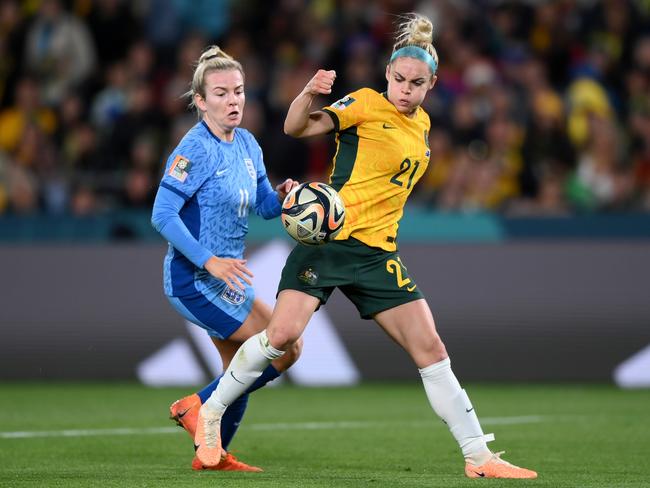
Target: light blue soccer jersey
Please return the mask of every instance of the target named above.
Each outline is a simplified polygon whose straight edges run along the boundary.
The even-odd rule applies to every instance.
[[[154,207],[152,221],[156,227],[170,242],[164,265],[164,291],[167,296],[187,296],[211,287],[219,282],[201,267],[208,258],[214,255],[219,257],[242,258],[244,253],[244,242],[248,229],[248,216],[250,209],[267,219],[280,215],[280,202],[268,179],[263,162],[261,149],[252,135],[244,129],[236,127],[233,142],[222,141],[213,134],[204,122],[198,122],[184,137],[168,158]],[[160,230],[179,216],[191,237],[183,229],[183,233]],[[166,200],[172,203],[168,206],[178,211],[171,217],[167,216]],[[172,200],[180,202],[174,208]]]

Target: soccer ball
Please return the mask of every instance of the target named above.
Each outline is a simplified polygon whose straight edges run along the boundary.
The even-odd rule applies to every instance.
[[[281,219],[284,227],[290,236],[301,244],[310,245],[321,245],[333,239],[343,228],[345,217],[345,207],[338,193],[329,185],[318,182],[307,182],[298,186],[288,193],[282,205]]]

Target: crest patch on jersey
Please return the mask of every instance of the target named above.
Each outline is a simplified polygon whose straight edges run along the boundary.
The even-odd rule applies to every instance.
[[[311,267],[307,267],[298,273],[297,278],[301,281],[307,284],[312,286],[316,285],[319,276],[317,272]]]
[[[335,102],[332,106],[334,109],[341,110],[347,107],[356,101],[354,98],[349,95]]]
[[[251,158],[244,158],[244,162],[251,178],[255,181],[256,179],[256,173],[255,168],[253,162]]]
[[[240,305],[245,302],[246,296],[245,292],[231,289],[226,287],[222,293],[221,298],[227,302],[236,305]]]
[[[174,160],[172,164],[168,173],[171,177],[176,179],[181,182],[184,182],[187,178],[189,171],[191,167],[191,163],[188,159],[181,155],[177,155]]]

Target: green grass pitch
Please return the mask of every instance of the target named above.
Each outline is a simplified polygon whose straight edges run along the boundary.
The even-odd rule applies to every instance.
[[[605,385],[510,385],[468,384],[467,389],[487,433],[493,431],[498,439],[490,445],[493,450],[506,450],[506,460],[537,470],[541,476],[536,480],[468,480],[463,475],[463,464],[458,448],[446,428],[430,410],[420,383],[402,384],[367,384],[353,388],[329,388],[307,389],[285,386],[264,389],[252,395],[247,417],[231,447],[242,460],[262,466],[265,473],[194,472],[189,468],[193,452],[190,438],[166,418],[169,403],[189,392],[181,389],[151,389],[132,384],[46,384],[0,383],[0,487],[46,486],[69,487],[320,487],[327,488],[350,487],[510,487],[650,487],[650,390],[622,391]]]

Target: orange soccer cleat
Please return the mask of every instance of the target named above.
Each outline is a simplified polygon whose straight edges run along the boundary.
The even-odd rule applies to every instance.
[[[201,407],[201,402],[198,394],[192,394],[194,395],[187,396],[174,402],[170,407],[170,419],[175,421],[177,425],[183,427],[188,433],[192,439],[195,437],[196,427],[199,408]]]
[[[226,453],[224,457],[222,457],[220,463],[215,467],[208,467],[203,465],[196,455],[192,462],[192,470],[209,470],[228,471],[251,472],[261,472],[264,470],[258,467],[249,465],[238,460],[235,456],[230,453]]]
[[[502,452],[494,453],[490,459],[482,465],[477,467],[471,464],[467,463],[465,467],[465,473],[468,478],[496,478],[529,479],[537,478],[537,472],[516,466],[500,458],[505,451]]]
[[[198,415],[194,440],[194,447],[198,458],[202,465],[208,468],[215,468],[221,461],[222,450],[221,446],[220,429],[221,415],[204,405],[198,411]]]

